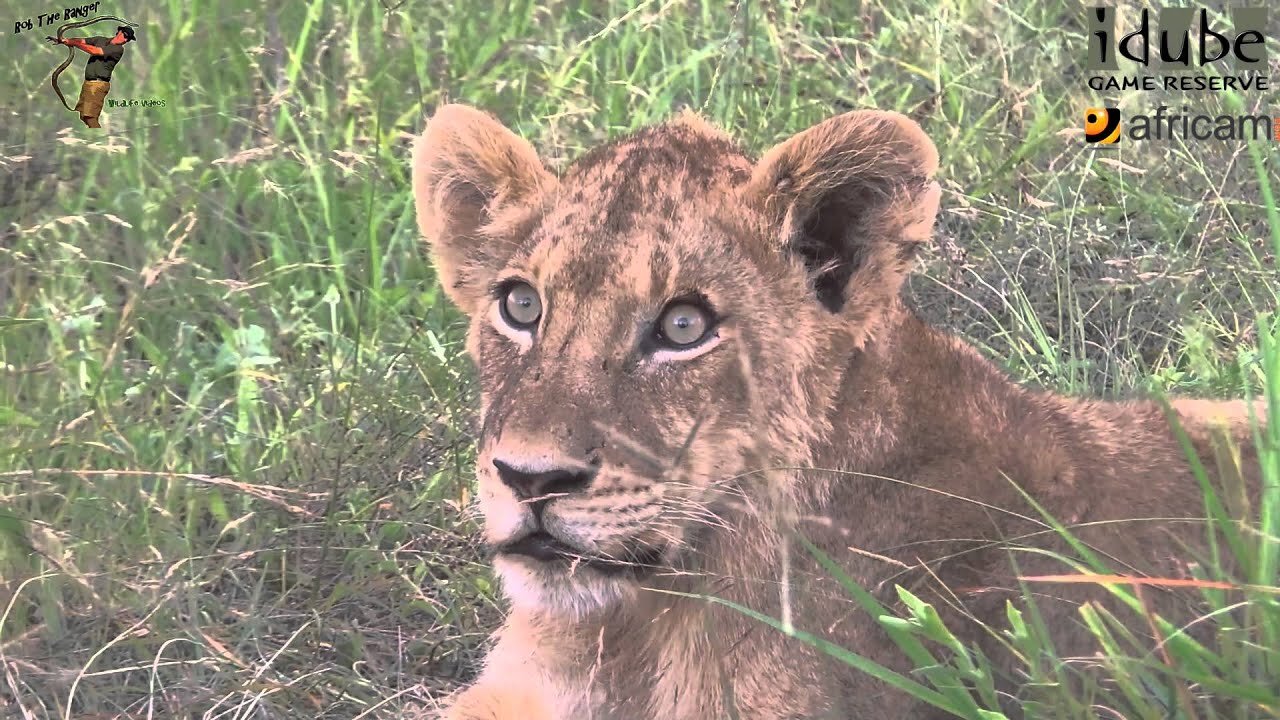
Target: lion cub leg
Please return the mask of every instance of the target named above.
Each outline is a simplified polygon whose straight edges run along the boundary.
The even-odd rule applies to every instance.
[[[565,627],[551,628],[540,619],[516,611],[498,632],[497,641],[487,656],[484,670],[475,684],[458,694],[442,715],[442,720],[553,720],[591,716],[589,674],[583,670],[581,653],[573,631]]]
[[[452,704],[441,716],[442,720],[557,720],[557,716],[548,709],[547,699],[519,677],[502,683],[495,678],[490,681],[481,680],[457,696]]]

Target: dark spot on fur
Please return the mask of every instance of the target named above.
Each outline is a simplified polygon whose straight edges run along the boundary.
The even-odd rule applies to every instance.
[[[727,139],[712,137],[679,123],[646,128],[606,146],[594,148],[572,165],[564,177],[567,185],[579,181],[599,187],[602,193],[599,203],[603,206],[604,221],[600,230],[604,235],[615,236],[637,227],[640,215],[650,212],[664,218],[674,217],[689,194],[708,192],[718,179],[728,178],[733,183],[744,182],[750,176],[743,152]],[[577,204],[586,200],[579,189],[571,197]]]
[[[676,198],[669,196],[663,196],[660,201],[659,216],[663,218],[669,218],[674,217],[678,209],[678,202]]]

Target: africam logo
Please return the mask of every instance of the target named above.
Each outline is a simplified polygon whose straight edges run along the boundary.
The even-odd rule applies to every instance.
[[[1106,145],[1113,144],[1120,138],[1120,113],[1118,108],[1107,107],[1105,108],[1087,108],[1084,115],[1085,120],[1084,127],[1086,142]]]
[[[1115,145],[1124,133],[1134,140],[1154,139],[1159,140],[1180,138],[1199,141],[1216,140],[1272,140],[1280,142],[1280,118],[1264,115],[1194,114],[1187,107],[1182,108],[1183,114],[1171,114],[1167,106],[1161,105],[1151,114],[1131,114],[1122,128],[1121,111],[1116,107],[1090,107],[1084,111],[1084,135],[1086,143],[1096,146]]]

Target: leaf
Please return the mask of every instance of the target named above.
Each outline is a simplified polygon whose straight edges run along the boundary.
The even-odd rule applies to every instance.
[[[4,406],[0,406],[0,425],[5,425],[29,427],[38,427],[39,423],[30,417],[13,408]]]
[[[13,544],[22,555],[28,555],[34,552],[34,547],[27,536],[24,522],[16,516],[0,511],[0,540],[5,544]]]
[[[1098,162],[1120,170],[1133,173],[1139,175],[1144,175],[1146,171],[1113,158],[1099,158]]]

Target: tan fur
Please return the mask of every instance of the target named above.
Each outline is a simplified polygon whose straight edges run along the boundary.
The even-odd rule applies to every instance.
[[[856,112],[832,118],[776,146],[756,163],[696,115],[651,128],[584,155],[558,179],[545,170],[528,144],[479,111],[450,105],[433,116],[415,150],[413,177],[420,227],[431,246],[444,288],[471,317],[468,345],[482,387],[477,472],[486,539],[499,549],[494,566],[513,605],[477,683],[455,697],[443,717],[459,720],[890,718],[928,716],[908,698],[733,610],[688,595],[713,595],[783,619],[892,668],[910,669],[881,630],[795,540],[805,536],[889,605],[899,583],[933,601],[956,632],[1008,667],[1013,664],[973,619],[1003,628],[1004,602],[1021,599],[1011,557],[1024,575],[1070,571],[1054,560],[1015,548],[1031,546],[1067,551],[1019,491],[1020,487],[1127,573],[1179,574],[1203,533],[1200,490],[1160,405],[1145,400],[1117,403],[1073,399],[1019,386],[965,343],[919,321],[898,299],[916,247],[928,240],[939,202],[936,149],[914,121],[890,112]],[[1256,495],[1258,473],[1246,405],[1181,399],[1172,406],[1208,468],[1243,476],[1249,490],[1232,495],[1243,505]],[[694,293],[724,318],[706,344],[690,350],[655,344],[653,327],[669,302]],[[1046,587],[1038,605],[1066,657],[1095,651],[1076,620],[1078,603],[1107,595],[1087,586]],[[587,485],[522,501],[500,477],[495,462],[592,478]],[[533,331],[513,330],[497,307],[506,282],[532,284],[544,309]],[[502,550],[539,527],[574,550],[575,559],[541,561]],[[1235,445],[1235,463],[1214,461],[1213,449]],[[1151,591],[1175,615],[1179,600]]]

